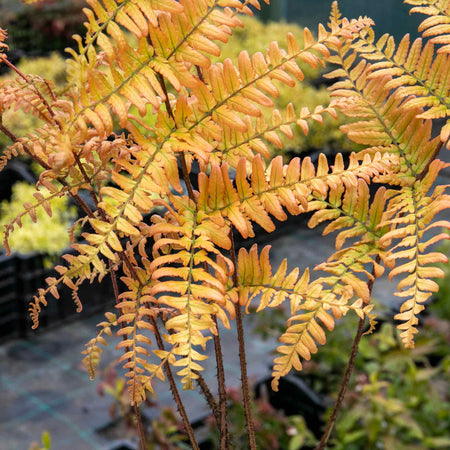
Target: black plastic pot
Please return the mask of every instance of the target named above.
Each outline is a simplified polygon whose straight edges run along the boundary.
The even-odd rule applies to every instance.
[[[17,337],[23,338],[30,334],[35,333],[43,329],[59,325],[69,320],[86,317],[101,310],[107,305],[115,304],[111,283],[106,282],[102,284],[96,281],[92,283],[86,282],[82,284],[79,290],[79,295],[83,304],[83,310],[81,314],[77,313],[75,304],[72,299],[72,292],[67,286],[61,285],[59,289],[60,298],[57,300],[50,296],[47,306],[41,310],[39,328],[34,332],[30,329],[32,324],[28,312],[29,303],[40,288],[46,285],[45,278],[52,276],[57,276],[56,272],[44,267],[44,256],[37,253],[23,255],[15,254],[10,256],[0,255],[0,335],[1,339]]]
[[[9,200],[11,196],[12,190],[13,185],[17,182],[26,182],[30,184],[35,184],[37,180],[35,176],[29,167],[25,162],[19,160],[15,160],[9,162],[7,166],[0,172],[0,200]]]
[[[262,380],[255,385],[255,394],[258,399],[263,393],[267,395],[270,403],[275,409],[282,410],[286,416],[295,415],[302,415],[304,418],[309,429],[313,432],[316,437],[320,437],[323,424],[322,417],[326,409],[326,405],[323,397],[315,392],[300,378],[293,375],[287,375],[279,380],[279,390],[276,392],[271,389],[271,378],[266,378]]]
[[[104,450],[138,450],[138,446],[136,444],[129,440],[120,440],[118,441],[114,441],[109,444],[102,449]]]

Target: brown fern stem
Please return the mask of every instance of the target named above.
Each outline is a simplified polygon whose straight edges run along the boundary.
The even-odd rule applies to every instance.
[[[256,442],[253,418],[251,408],[251,400],[249,390],[246,358],[244,334],[242,319],[241,305],[239,303],[235,306],[236,314],[236,320],[239,349],[239,357],[241,373],[241,381],[243,396],[246,421],[250,450],[256,450]],[[234,241],[232,231],[230,231],[230,236],[231,244],[230,255],[234,265],[233,280],[233,286],[238,287],[237,262]]]
[[[192,201],[196,202],[194,194],[190,180],[186,161],[185,156],[183,152],[180,152],[180,159],[183,176],[187,189],[189,197]]]
[[[183,403],[178,390],[169,364],[166,359],[164,363],[164,370],[166,374],[170,387],[173,397],[177,406],[178,411],[181,416],[193,450],[200,450],[192,427],[188,417]],[[154,333],[157,341],[158,347],[160,350],[164,350],[164,344],[160,333],[157,327],[156,319],[153,317],[151,317],[151,323],[154,329]]]
[[[98,200],[93,187],[91,180],[85,170],[85,169],[82,164],[78,154],[75,152],[73,152],[74,158],[77,165],[82,175],[86,182],[89,186],[89,193],[97,208],[98,208]],[[107,219],[106,218],[103,213],[101,217],[105,220]]]
[[[226,387],[223,360],[223,356],[216,316],[212,316],[216,325],[217,331],[217,335],[214,335],[214,345],[215,349],[217,374],[219,397],[219,419],[217,423],[219,427],[220,435],[220,450],[230,448],[230,438],[228,429],[226,397]]]
[[[341,384],[336,402],[327,424],[326,428],[319,443],[315,449],[316,450],[324,450],[328,442],[334,427],[338,413],[342,405],[353,371],[360,341],[363,335],[364,326],[365,322],[365,318],[361,318],[359,321],[351,352]],[[368,282],[369,293],[372,294],[375,276],[375,266],[372,270],[372,277]],[[376,261],[377,265],[380,261],[380,256],[377,254]]]
[[[212,412],[217,424],[221,423],[220,422],[220,418],[219,407],[209,387],[201,374],[201,372],[197,370],[192,370],[198,377],[196,381],[208,405]]]
[[[416,177],[417,181],[421,181],[427,174],[430,166],[433,161],[435,160],[438,155],[444,144],[444,142],[440,141],[432,155],[428,161],[426,165],[419,175]]]
[[[200,386],[205,397],[212,410],[219,428],[220,434],[220,449],[225,449],[229,447],[229,439],[227,418],[226,405],[226,388],[223,363],[223,354],[222,354],[220,338],[217,329],[217,336],[215,333],[213,336],[217,366],[217,375],[219,395],[219,414],[214,413],[214,409],[212,406],[211,400],[204,389],[208,387],[203,379],[204,386]],[[183,152],[179,152],[181,166],[183,178],[187,188],[189,199],[196,204],[197,202],[190,179],[185,156]],[[168,94],[164,78],[161,74],[157,73],[157,77],[165,95],[165,101],[166,109],[170,117],[174,120],[173,111],[168,98]],[[199,74],[199,78],[203,81],[203,76],[200,68],[196,66]],[[204,263],[204,269],[208,271],[207,265]],[[217,327],[217,320],[215,316],[213,318]]]
[[[0,131],[2,132],[10,139],[14,142],[18,141],[17,140],[17,137],[7,128],[1,123],[1,117],[0,120]]]
[[[147,448],[145,433],[143,425],[142,418],[139,406],[138,407],[135,403],[134,408],[134,412],[136,419],[140,441],[141,446],[141,450],[146,450]]]
[[[356,357],[358,350],[359,343],[363,334],[365,320],[364,318],[359,320],[357,331],[354,339],[350,356],[346,368],[335,405],[331,415],[328,421],[327,426],[319,444],[318,445],[315,450],[323,450],[325,449],[336,421],[337,415],[345,396],[348,386],[354,367]]]

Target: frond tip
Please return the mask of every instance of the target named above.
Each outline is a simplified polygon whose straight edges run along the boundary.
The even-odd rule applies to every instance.
[[[443,193],[447,186],[437,186],[429,197],[426,192],[431,188],[439,172],[446,165],[439,160],[435,160],[430,165],[428,174],[421,180],[409,187],[404,187],[399,191],[392,191],[388,193],[391,197],[383,219],[384,225],[390,225],[391,229],[380,239],[380,246],[390,246],[393,239],[397,242],[384,257],[384,262],[391,270],[389,275],[390,279],[398,275],[405,276],[398,284],[398,291],[395,295],[405,299],[395,319],[403,322],[397,327],[402,330],[401,337],[405,347],[414,347],[414,335],[418,332],[416,326],[418,322],[417,315],[424,310],[424,304],[434,292],[438,292],[438,284],[431,278],[443,278],[445,274],[436,264],[448,261],[447,257],[439,252],[430,252],[429,247],[443,239],[448,239],[446,232],[429,237],[435,227],[444,227],[450,230],[450,222],[443,220],[433,222],[434,216],[441,211],[450,208],[450,196]],[[407,259],[399,264],[396,262]]]

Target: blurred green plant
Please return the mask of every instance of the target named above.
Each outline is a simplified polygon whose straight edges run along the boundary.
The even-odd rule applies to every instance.
[[[45,430],[42,434],[41,440],[41,444],[34,442],[30,445],[29,450],[51,450],[51,437],[49,432]]]
[[[251,55],[257,52],[264,52],[272,41],[277,41],[280,48],[287,48],[287,34],[290,32],[294,34],[300,46],[303,46],[303,28],[298,25],[292,23],[274,22],[264,23],[254,17],[248,16],[239,16],[245,26],[242,28],[236,28],[226,44],[220,43],[218,44],[221,49],[221,54],[219,58],[212,58],[213,62],[218,61],[222,61],[226,58],[231,58],[233,61],[238,59],[239,53],[244,49]],[[301,67],[305,77],[305,81],[311,83],[320,76],[320,68],[314,69],[310,65],[305,65]]]
[[[401,346],[397,331],[391,323],[385,323],[377,333],[361,341],[355,381],[345,400],[336,424],[335,437],[331,446],[334,450],[385,449],[423,449],[450,448],[450,438],[447,433],[450,428],[450,399],[449,395],[450,377],[447,337],[434,325],[424,327],[415,349],[405,349]],[[432,365],[430,355],[441,355],[436,365]]]
[[[32,218],[28,214],[21,218],[23,227],[16,227],[9,237],[9,243],[12,251],[24,254],[32,252],[40,252],[53,257],[58,256],[64,248],[68,247],[70,240],[67,230],[72,224],[76,217],[76,207],[68,207],[68,201],[67,197],[54,197],[51,201],[52,218],[47,214],[43,208],[36,208],[36,221],[33,222]],[[28,203],[35,202],[36,198],[33,196],[36,192],[36,187],[23,182],[19,182],[13,185],[11,201],[2,201],[0,208],[0,222],[1,236],[3,239],[4,227],[7,225],[22,212],[24,203]],[[41,188],[40,191],[45,197],[48,194],[47,189]]]
[[[147,442],[147,450],[158,450],[162,449],[167,450],[188,450],[192,448],[188,443],[187,437],[183,430],[183,426],[174,408],[168,407],[163,407],[158,417],[152,420],[151,425],[151,430]]]
[[[31,58],[24,58],[18,65],[18,69],[25,74],[36,74],[52,82],[57,90],[62,90],[66,83],[66,64],[64,58],[57,53],[52,53],[49,57]],[[34,115],[25,112],[21,109],[9,109],[2,114],[2,123],[6,126],[17,136],[22,136],[33,131],[44,124],[41,120]],[[12,144],[8,137],[2,133],[0,135],[0,153],[6,146]],[[17,77],[17,74],[8,73],[0,77],[0,84]]]
[[[431,311],[438,317],[450,321],[450,265],[448,264],[441,263],[439,267],[444,271],[445,277],[441,279],[436,280],[439,286],[439,291],[434,294],[432,302],[430,306]],[[439,246],[438,250],[449,257],[450,257],[450,240],[448,240]]]
[[[404,349],[398,336],[399,332],[389,318],[382,324],[379,330],[361,340],[355,366],[356,375],[350,387],[336,423],[336,430],[331,448],[335,450],[406,449],[410,450],[444,448],[450,448],[450,356],[448,352],[450,341],[450,322],[444,319],[442,312],[447,306],[449,296],[436,301],[430,310],[436,315],[424,318],[414,349]],[[301,377],[315,392],[328,396],[338,391],[348,358],[348,354],[342,349],[347,347],[358,319],[352,315],[342,318],[342,323],[328,339],[328,345],[320,348],[314,361],[304,361]],[[274,336],[285,319],[282,310],[273,309],[256,323],[254,330],[264,337]],[[377,304],[377,310],[381,309],[383,305]],[[381,311],[381,317],[386,315],[386,311]],[[450,291],[448,278],[446,285]],[[449,268],[442,266],[449,273]]]

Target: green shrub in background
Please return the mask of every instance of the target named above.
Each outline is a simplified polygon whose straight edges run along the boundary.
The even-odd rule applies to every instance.
[[[63,52],[66,47],[74,45],[73,35],[83,31],[84,16],[82,10],[86,5],[86,0],[1,0],[2,20],[2,27],[6,28],[11,38],[9,43],[11,52],[19,51],[20,53],[41,55],[51,51],[58,51]]]
[[[445,278],[440,279],[436,280],[439,286],[439,291],[435,293],[433,297],[433,301],[431,305],[431,309],[437,317],[450,321],[450,265],[442,263],[439,267],[445,272]],[[439,246],[438,250],[450,257],[450,240],[446,240],[443,244]]]
[[[254,17],[246,16],[241,18],[244,24],[244,28],[239,28],[234,31],[227,44],[219,45],[221,49],[220,61],[226,58],[237,60],[239,54],[244,48],[251,55],[259,51],[264,52],[268,47],[271,41],[277,41],[281,48],[287,48],[286,35],[290,31],[297,37],[300,45],[302,45],[303,28],[298,25],[290,23],[277,22],[263,23]],[[320,150],[326,153],[358,150],[359,147],[346,138],[345,134],[339,131],[339,127],[350,120],[341,116],[336,120],[327,115],[323,119],[324,125],[315,122],[311,122],[308,136],[301,133],[295,133],[292,140],[283,135],[281,139],[284,148],[280,151],[272,143],[271,150],[276,154],[297,153]],[[280,94],[274,101],[275,108],[279,109],[283,117],[287,106],[291,102],[296,106],[306,106],[311,110],[320,105],[328,104],[331,98],[325,86],[318,87],[314,86],[321,74],[321,68],[314,69],[308,65],[303,65],[302,70],[306,79],[301,83],[297,83],[294,87],[290,87],[276,80],[271,80],[276,86]],[[272,108],[266,108],[266,119],[270,121]]]
[[[335,450],[386,449],[401,450],[450,448],[450,440],[448,433],[450,426],[450,358],[448,354],[448,345],[445,327],[448,333],[448,322],[443,321],[437,326],[435,318],[431,323],[425,323],[414,349],[403,348],[394,325],[390,323],[384,323],[378,332],[360,341],[355,377],[336,423],[336,437],[329,447]],[[344,365],[345,361],[322,358],[319,365],[313,368],[314,377],[330,383],[330,367]],[[337,351],[342,341],[337,333],[333,333],[327,346],[329,358],[333,347]],[[336,390],[340,380],[335,376]]]
[[[36,222],[34,222],[29,215],[24,215],[22,219],[23,226],[14,230],[9,237],[9,243],[12,251],[19,253],[23,253],[38,252],[47,254],[51,256],[58,256],[64,248],[68,246],[70,242],[67,230],[72,224],[76,216],[76,207],[68,207],[67,201],[67,197],[56,197],[51,200],[52,218],[41,208],[36,209]],[[36,199],[33,195],[36,191],[35,186],[20,181],[13,186],[11,201],[2,201],[0,209],[0,222],[1,236],[3,241],[4,226],[10,223],[18,214],[22,213],[24,203],[34,203]],[[48,193],[45,189],[39,190],[45,197]]]
[[[53,82],[56,90],[60,90],[66,85],[66,67],[65,60],[59,53],[52,53],[49,57],[31,58],[24,58],[18,65],[19,70],[25,74],[35,74]],[[22,136],[33,131],[44,123],[34,115],[25,113],[21,110],[8,109],[2,116],[2,121],[16,136]],[[2,133],[0,135],[0,154],[5,147],[12,142]],[[9,73],[0,77],[0,85],[5,81],[18,77],[16,74]]]
[[[287,33],[290,32],[294,34],[300,46],[303,46],[303,28],[298,25],[290,23],[276,22],[263,23],[254,17],[248,16],[239,16],[244,24],[244,28],[236,28],[226,44],[218,44],[221,49],[221,56],[215,60],[222,61],[227,58],[231,58],[233,61],[237,60],[240,52],[244,49],[251,55],[257,52],[265,52],[271,41],[277,41],[280,48],[287,48]],[[305,64],[302,68],[306,82],[311,83],[320,76],[320,68],[314,69],[310,66]],[[211,59],[215,63],[214,58]]]

